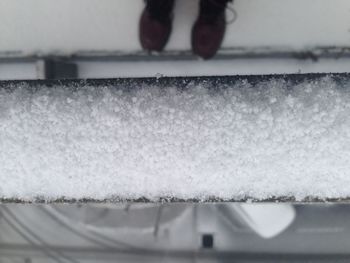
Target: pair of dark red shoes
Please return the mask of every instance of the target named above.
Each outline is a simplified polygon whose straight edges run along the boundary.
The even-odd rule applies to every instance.
[[[192,29],[192,47],[193,53],[205,59],[208,59],[214,56],[221,45],[224,35],[226,27],[226,19],[225,15],[226,5],[231,0],[201,0],[199,15]],[[140,41],[143,49],[151,51],[157,51],[159,52],[163,50],[168,40],[172,30],[174,0],[146,0],[146,6],[140,20]]]

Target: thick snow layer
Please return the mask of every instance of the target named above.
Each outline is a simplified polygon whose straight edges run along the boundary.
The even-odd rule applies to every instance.
[[[325,198],[350,197],[350,95],[348,87],[339,86],[330,76],[316,81],[292,85],[282,80],[271,80],[255,85],[242,81],[232,86],[210,87],[205,84],[191,84],[184,87],[169,86],[163,89],[152,86],[143,85],[128,91],[122,87],[87,87],[72,89],[65,87],[39,87],[34,90],[24,85],[0,90],[0,197],[5,198],[17,198],[29,200],[38,197],[49,199],[62,197],[103,199],[112,197],[129,198],[144,197],[154,199],[161,197],[194,198],[204,199],[210,197],[236,199],[248,197],[262,199],[274,196],[295,196],[298,200],[310,196]]]

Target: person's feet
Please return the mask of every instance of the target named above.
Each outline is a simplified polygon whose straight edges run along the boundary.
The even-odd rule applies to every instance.
[[[220,47],[225,33],[226,25],[226,18],[225,14],[226,6],[229,0],[201,0],[200,5],[200,10],[199,15],[193,27],[192,32],[192,45],[193,53],[205,59],[208,59],[214,56]]]
[[[142,48],[149,51],[158,51],[158,52],[163,50],[169,38],[172,28],[172,12],[174,4],[174,0],[146,0],[146,6],[141,16],[139,30],[139,35]]]

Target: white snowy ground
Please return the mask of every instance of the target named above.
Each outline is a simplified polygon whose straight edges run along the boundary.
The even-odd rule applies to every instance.
[[[350,197],[350,101],[349,84],[338,86],[330,77],[315,82],[305,83],[291,87],[281,80],[273,80],[253,86],[243,81],[227,89],[211,92],[204,86],[189,85],[185,91],[181,92],[173,86],[161,91],[157,87],[143,86],[129,93],[119,91],[110,87],[100,88],[86,87],[73,91],[59,86],[52,88],[42,88],[32,94],[21,84],[12,91],[0,90],[0,197],[5,198],[17,198],[28,200],[38,197],[52,199],[63,197],[103,199],[112,197],[129,198],[144,197],[154,199],[161,197],[194,198],[204,199],[214,197],[226,199],[247,197],[261,199],[277,196],[293,196],[300,200],[308,196],[324,198]]]

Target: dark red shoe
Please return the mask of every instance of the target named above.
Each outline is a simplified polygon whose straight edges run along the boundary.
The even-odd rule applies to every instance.
[[[143,49],[150,51],[158,51],[158,52],[163,50],[169,38],[170,34],[172,30],[172,12],[174,4],[174,0],[148,0],[141,16],[139,28],[139,36],[141,45]]]
[[[214,56],[221,45],[225,33],[226,27],[226,17],[225,13],[228,0],[201,0],[200,5],[200,10],[199,15],[193,27],[192,32],[192,47],[193,53],[203,58],[204,59],[208,59]]]

